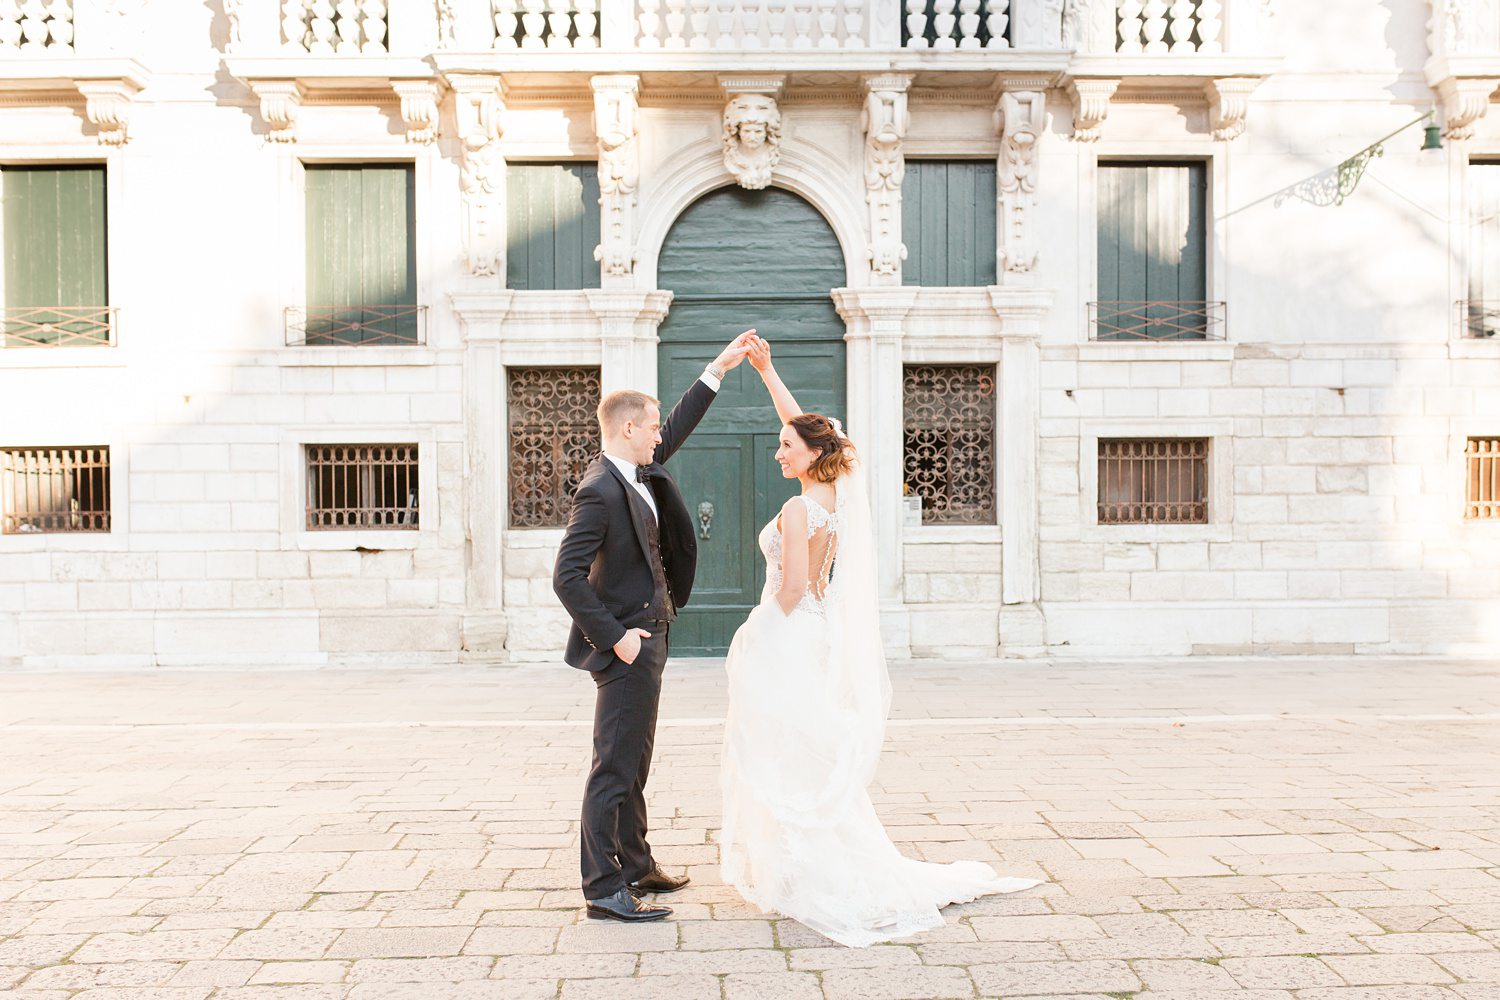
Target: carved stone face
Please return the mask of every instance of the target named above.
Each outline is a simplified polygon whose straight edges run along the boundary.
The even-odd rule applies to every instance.
[[[765,95],[748,94],[735,97],[726,107],[723,117],[723,155],[726,168],[744,188],[757,189],[766,187],[779,157],[781,117],[773,99]]]
[[[755,150],[765,143],[767,136],[767,131],[765,123],[760,121],[748,121],[741,124],[738,131],[741,145],[748,150]]]

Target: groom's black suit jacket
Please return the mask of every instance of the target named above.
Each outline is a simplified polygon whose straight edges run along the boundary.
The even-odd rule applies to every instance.
[[[573,619],[564,658],[573,667],[595,672],[609,668],[617,659],[612,648],[632,627],[641,627],[655,590],[648,552],[648,535],[643,502],[631,503],[626,493],[633,488],[615,465],[601,454],[589,465],[573,497],[571,516],[555,562],[553,589]],[[695,380],[664,421],[647,482],[658,508],[661,558],[672,600],[679,609],[688,602],[695,575],[697,548],[692,517],[674,480],[662,465],[680,448],[708,410],[717,394],[701,380]]]

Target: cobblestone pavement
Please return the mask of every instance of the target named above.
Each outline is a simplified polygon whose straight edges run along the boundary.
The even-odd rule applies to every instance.
[[[113,1000],[656,1000],[930,1000],[1024,996],[1282,1000],[1500,999],[1500,667],[1472,662],[1223,660],[1177,664],[897,664],[895,713],[874,797],[894,839],[912,857],[989,859],[1004,873],[1046,879],[1044,887],[949,908],[946,928],[866,951],[840,948],[786,919],[754,912],[718,881],[716,765],[724,698],[718,663],[681,660],[670,665],[651,796],[658,858],[695,878],[670,922],[630,928],[580,920],[575,829],[593,685],[562,666],[463,670],[0,675],[0,995]]]

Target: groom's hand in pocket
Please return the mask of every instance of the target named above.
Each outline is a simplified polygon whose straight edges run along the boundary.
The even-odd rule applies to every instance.
[[[651,637],[651,633],[639,628],[632,628],[614,645],[613,649],[616,655],[627,664],[632,664],[639,654],[643,638]]]

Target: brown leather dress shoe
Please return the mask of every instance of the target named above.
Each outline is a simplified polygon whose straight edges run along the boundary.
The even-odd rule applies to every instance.
[[[662,919],[673,913],[670,908],[654,904],[645,903],[636,898],[627,888],[623,888],[611,896],[586,901],[587,916],[591,919],[607,919],[625,922],[642,922]]]
[[[653,865],[652,869],[640,878],[629,884],[628,888],[630,892],[638,897],[647,893],[668,893],[677,891],[690,884],[690,878],[686,876],[678,877],[667,875],[658,866]]]

